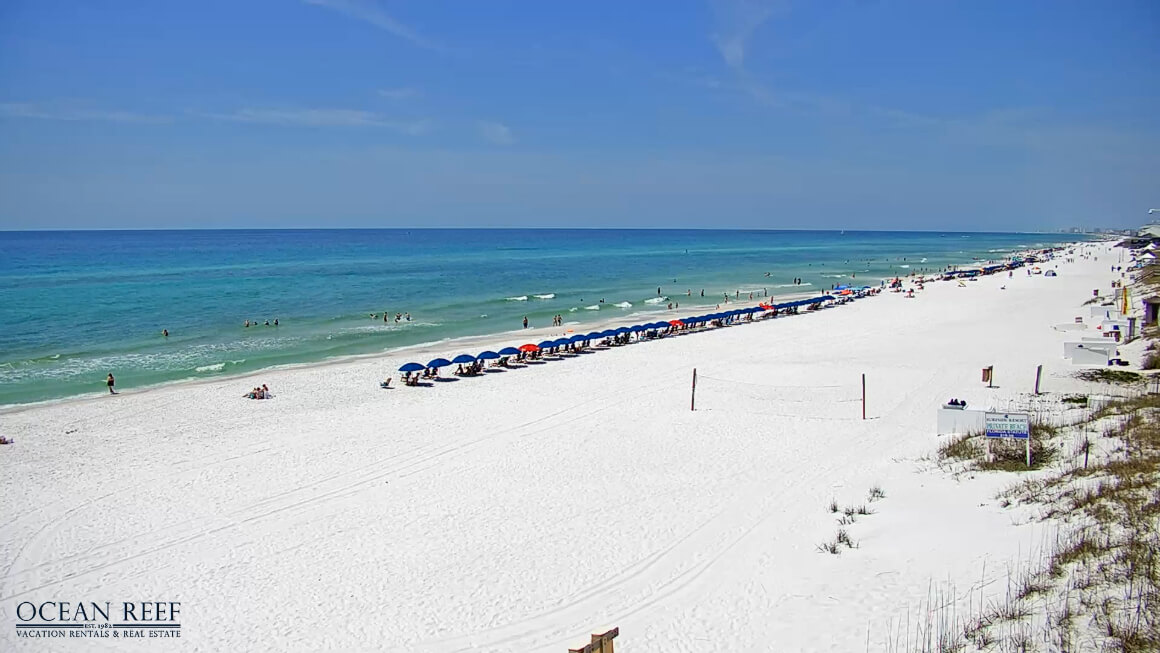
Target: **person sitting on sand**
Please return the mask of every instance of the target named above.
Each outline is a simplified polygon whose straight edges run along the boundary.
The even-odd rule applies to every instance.
[[[380,387],[386,389],[388,389],[393,378],[389,377],[388,378],[380,383]]]

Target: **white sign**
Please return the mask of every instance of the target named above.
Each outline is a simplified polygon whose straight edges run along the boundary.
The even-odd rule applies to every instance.
[[[1006,438],[1029,439],[1029,416],[1025,413],[997,413],[987,412],[985,416],[985,435],[989,438]]]

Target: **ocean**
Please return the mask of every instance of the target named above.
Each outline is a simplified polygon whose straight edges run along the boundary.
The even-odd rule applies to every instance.
[[[629,326],[677,301],[682,311],[715,306],[725,293],[775,297],[819,293],[837,283],[876,284],[883,278],[1001,257],[1010,251],[1074,241],[1076,237],[1054,234],[826,231],[384,229],[380,230],[232,230],[0,232],[0,405],[28,403],[104,391],[105,374],[113,372],[119,389],[247,372],[278,365],[305,363],[457,338],[519,330],[526,315],[532,327],[547,326],[558,313],[570,324],[621,319]],[[395,313],[409,313],[412,319],[395,321]]]

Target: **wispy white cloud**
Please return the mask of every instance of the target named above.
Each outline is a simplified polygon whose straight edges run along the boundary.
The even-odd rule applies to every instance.
[[[381,127],[412,135],[418,135],[430,130],[430,121],[425,119],[411,120],[394,120],[373,112],[348,109],[299,109],[243,108],[230,113],[197,113],[198,116],[218,120],[288,126],[335,126],[358,127]]]
[[[740,69],[744,64],[748,42],[755,31],[774,14],[776,3],[770,0],[709,0],[714,18],[715,28],[712,39],[726,63],[731,67]]]
[[[173,121],[170,116],[144,114],[120,110],[94,109],[71,106],[60,106],[26,102],[18,103],[0,103],[0,116],[16,118],[68,121],[81,121],[135,123],[165,123]]]
[[[307,4],[323,7],[334,10],[356,19],[361,20],[423,48],[436,51],[444,51],[445,47],[440,44],[420,35],[416,31],[389,15],[376,0],[302,0]]]
[[[399,100],[417,98],[421,96],[422,92],[418,89],[411,87],[403,87],[399,88],[390,88],[378,90],[378,95],[385,98],[393,100]]]
[[[502,123],[489,121],[479,121],[478,124],[481,136],[486,140],[495,144],[502,145],[510,145],[514,143],[515,139],[511,129]]]

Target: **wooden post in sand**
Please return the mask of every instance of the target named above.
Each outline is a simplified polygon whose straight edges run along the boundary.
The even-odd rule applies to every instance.
[[[862,419],[865,420],[866,418],[866,376],[863,372],[862,377]]]
[[[691,402],[691,406],[690,410],[695,412],[695,393],[697,372],[695,367],[693,371],[692,381]]]
[[[1040,384],[1042,369],[1043,367],[1040,363],[1037,367],[1035,382],[1034,394],[1036,395],[1040,394]]]

